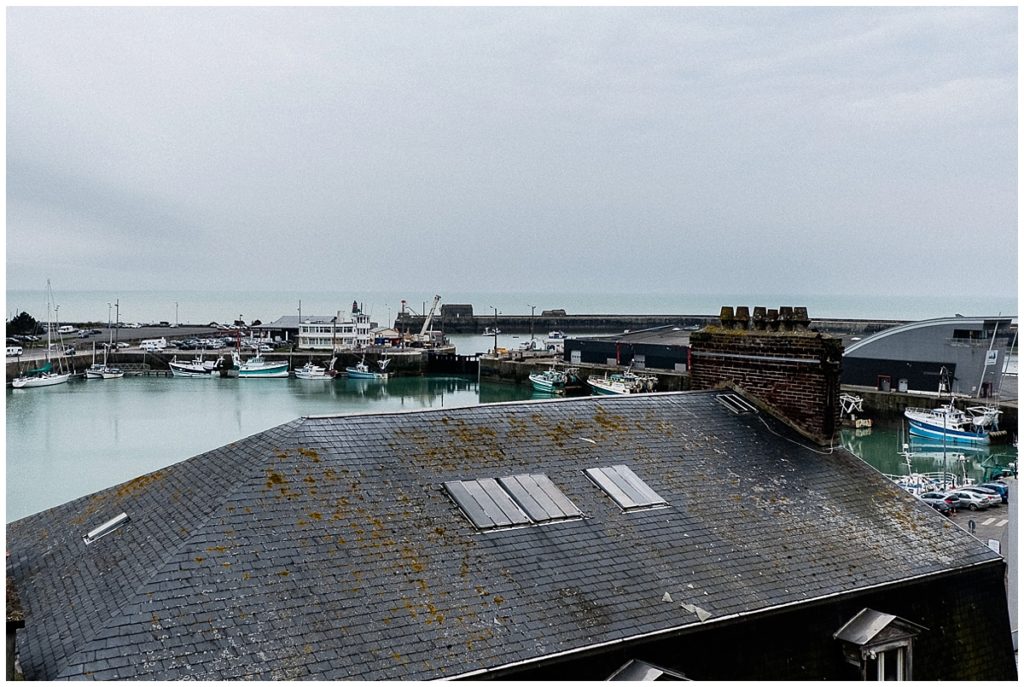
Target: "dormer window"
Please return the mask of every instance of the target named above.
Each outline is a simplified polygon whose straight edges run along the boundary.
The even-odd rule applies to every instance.
[[[862,681],[900,681],[912,679],[912,647],[914,638],[927,628],[896,616],[864,608],[833,635],[841,643],[847,662],[859,668]]]

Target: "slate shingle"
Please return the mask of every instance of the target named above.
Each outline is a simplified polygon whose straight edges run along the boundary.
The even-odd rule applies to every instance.
[[[106,675],[128,678],[195,677],[430,679],[489,668],[702,622],[679,603],[691,603],[718,618],[998,560],[992,552],[841,449],[830,455],[796,445],[783,425],[759,416],[731,414],[714,400],[714,391],[627,398],[575,399],[381,415],[302,419],[8,525],[8,575],[15,580],[27,617],[19,638],[22,666],[30,679]],[[441,488],[444,481],[501,477],[543,472],[584,512],[584,519],[480,533]],[[669,503],[667,508],[624,513],[584,473],[585,468],[625,463]],[[81,532],[124,510],[132,523],[87,548],[81,544]],[[143,649],[152,657],[124,665],[116,658]]]

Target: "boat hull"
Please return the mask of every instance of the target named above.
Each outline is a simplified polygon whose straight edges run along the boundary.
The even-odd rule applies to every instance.
[[[282,367],[270,367],[263,369],[249,369],[239,368],[239,378],[285,378],[289,376],[286,362]]]
[[[12,386],[17,389],[26,388],[34,388],[52,386],[68,382],[70,378],[70,374],[65,373],[61,374],[46,374],[34,377],[27,377],[17,378],[12,381]]]
[[[388,373],[380,373],[357,370],[354,368],[346,368],[346,373],[349,378],[362,379],[388,379]]]
[[[980,445],[989,444],[991,440],[987,433],[978,433],[952,429],[934,425],[920,420],[908,419],[909,425],[909,434],[916,436],[937,440],[945,439],[954,443],[958,443]]]
[[[550,393],[560,393],[564,391],[566,383],[564,379],[552,379],[550,376],[542,374],[533,374],[529,375],[533,390]]]

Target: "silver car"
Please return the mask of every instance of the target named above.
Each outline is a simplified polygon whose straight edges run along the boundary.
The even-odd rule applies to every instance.
[[[960,501],[960,508],[966,507],[974,511],[987,509],[991,503],[984,495],[961,489],[950,492],[957,496]]]

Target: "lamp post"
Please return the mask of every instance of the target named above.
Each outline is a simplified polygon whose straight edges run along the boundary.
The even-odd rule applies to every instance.
[[[493,351],[496,358],[498,357],[497,344],[498,331],[497,324],[498,320],[497,318],[498,314],[498,310],[494,306],[490,306],[494,312],[494,321],[493,334],[494,340]]]
[[[534,316],[536,305],[530,305],[531,311],[530,327],[531,341],[531,349],[533,348],[534,336]]]
[[[175,303],[175,327],[179,326],[178,325],[178,309],[179,305],[177,301]]]

